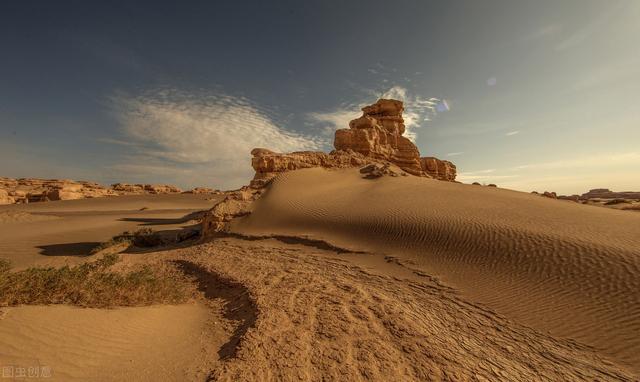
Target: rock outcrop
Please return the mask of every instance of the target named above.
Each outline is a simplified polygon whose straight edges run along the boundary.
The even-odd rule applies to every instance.
[[[454,181],[456,176],[456,167],[453,163],[432,157],[421,157],[418,148],[407,138],[403,136],[406,129],[402,115],[404,109],[402,101],[388,99],[380,99],[375,104],[362,108],[363,115],[351,121],[348,129],[340,129],[335,132],[334,146],[335,150],[330,153],[304,151],[283,154],[260,148],[252,150],[252,165],[256,173],[251,185],[253,187],[261,187],[280,172],[312,167],[336,168],[357,167],[372,163],[391,163],[411,175],[427,177],[448,181]]]
[[[314,167],[335,168],[344,168],[361,166],[375,161],[351,150],[343,151],[334,151],[330,153],[306,151],[283,154],[274,152],[270,150],[261,148],[256,148],[251,151],[252,157],[252,166],[256,172],[255,176],[250,185],[255,188],[262,187],[278,174],[282,172]]]
[[[134,185],[119,183],[113,185],[109,188],[93,182],[61,179],[49,179],[23,178],[17,179],[0,177],[0,204],[28,203],[48,201],[69,200],[124,195],[151,194],[170,194],[182,192],[179,188],[169,185],[138,184]]]
[[[615,192],[604,188],[599,189],[593,189],[588,192],[581,195],[580,198],[584,200],[593,199],[640,199],[640,192],[625,191],[623,192]]]
[[[120,195],[130,195],[153,194],[171,194],[180,193],[183,191],[176,186],[163,184],[138,184],[116,183],[111,186],[111,189]]]
[[[453,163],[449,161],[443,160],[433,157],[421,157],[420,160],[421,168],[425,173],[433,178],[446,181],[455,181],[457,173],[456,167]]]
[[[245,186],[239,190],[228,193],[226,197],[205,214],[202,219],[202,237],[209,237],[217,232],[224,231],[228,222],[236,218],[250,214],[252,206],[252,202],[260,196],[264,189],[259,189]]]
[[[402,101],[387,99],[380,99],[375,104],[362,108],[363,115],[351,121],[348,129],[338,129],[335,134],[334,145],[337,150],[352,150],[365,156],[390,162],[412,175],[421,176],[425,174],[420,162],[420,154],[418,149],[408,138],[404,137],[405,127],[402,115],[404,109]]]
[[[115,192],[96,183],[91,182],[53,179],[19,178],[21,179],[5,178],[0,178],[0,189],[7,193],[10,199],[5,200],[5,204],[14,203],[25,203],[60,200],[69,200],[87,198],[91,198],[115,195]]]
[[[217,195],[222,193],[223,192],[216,189],[215,189],[204,187],[197,187],[190,190],[184,191],[182,192],[185,194],[210,194]]]
[[[0,189],[0,205],[8,204],[12,204],[16,202],[15,201],[13,197],[9,196],[9,194],[6,190],[2,189]]]

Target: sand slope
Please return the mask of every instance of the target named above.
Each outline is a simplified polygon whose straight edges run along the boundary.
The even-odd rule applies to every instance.
[[[66,381],[84,381],[89,380],[112,381],[130,380],[145,381],[172,380],[170,381],[205,380],[211,361],[216,361],[215,350],[223,342],[207,334],[211,332],[208,326],[209,310],[201,305],[189,304],[177,306],[158,306],[134,308],[123,308],[108,310],[79,308],[64,306],[29,306],[1,309],[5,312],[0,320],[0,365],[11,365],[17,367],[49,368],[53,380]]]
[[[613,360],[637,371],[640,364],[640,220],[640,214],[581,205],[565,201],[552,200],[520,192],[407,177],[362,180],[356,170],[329,171],[321,169],[305,169],[281,175],[257,203],[253,214],[234,223],[234,230],[243,234],[304,236],[326,240],[337,246],[396,256],[401,264],[434,275],[463,291],[466,296],[483,303],[512,319],[541,331],[550,331],[553,335],[572,338],[594,347]]]

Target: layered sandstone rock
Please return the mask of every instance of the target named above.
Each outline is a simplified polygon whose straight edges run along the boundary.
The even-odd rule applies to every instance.
[[[216,189],[209,188],[205,187],[197,187],[190,190],[184,191],[183,192],[183,193],[188,194],[215,194],[213,195],[221,194],[222,192]]]
[[[15,201],[13,197],[11,196],[9,196],[9,194],[6,190],[2,189],[0,189],[0,205],[9,204],[13,204]]]
[[[314,167],[335,168],[343,168],[361,166],[365,164],[373,162],[373,160],[351,150],[345,151],[334,151],[330,153],[305,151],[284,154],[261,148],[256,148],[251,151],[252,156],[252,166],[256,172],[255,176],[250,185],[255,188],[262,187],[278,174],[282,172]]]
[[[380,99],[375,104],[362,108],[363,115],[351,121],[348,129],[338,129],[335,134],[334,144],[335,150],[330,153],[304,151],[283,154],[260,148],[252,150],[252,166],[256,173],[251,185],[255,187],[261,187],[280,172],[312,167],[336,168],[357,167],[372,163],[392,163],[409,174],[454,182],[456,175],[456,167],[453,163],[432,157],[421,158],[419,150],[408,138],[404,137],[405,126],[402,114],[404,107],[401,101],[389,99]]]
[[[5,178],[0,178],[0,189],[4,190],[11,198],[13,203],[26,203],[59,200],[68,200],[99,197],[115,195],[115,192],[100,185],[92,182],[52,179],[20,178],[21,179]]]
[[[260,196],[263,190],[245,186],[239,190],[227,193],[227,196],[204,215],[202,219],[202,237],[208,237],[218,232],[225,231],[228,222],[235,218],[247,215],[251,212],[252,202]]]
[[[403,105],[401,101],[386,99],[380,99],[375,104],[362,108],[363,114],[360,118],[355,119],[350,122],[349,129],[336,130],[334,144],[336,150],[352,150],[365,156],[390,162],[412,175],[421,176],[425,175],[420,162],[420,153],[416,146],[407,138],[401,135],[405,132],[404,121],[402,117]]]
[[[424,172],[428,175],[436,179],[447,181],[455,181],[456,176],[457,172],[456,167],[453,163],[449,161],[443,160],[433,157],[421,157],[420,160],[421,167]]]
[[[117,194],[122,195],[131,195],[154,194],[169,194],[180,193],[183,191],[176,186],[163,184],[138,184],[116,183],[111,186],[112,190],[114,190]]]
[[[593,189],[586,193],[582,194],[580,198],[584,200],[593,199],[640,199],[640,192],[624,191],[626,192],[615,192],[608,189],[603,188],[601,189]]]
[[[110,189],[94,182],[69,180],[65,179],[10,178],[0,177],[0,204],[27,203],[63,200],[70,200],[111,196],[137,194],[169,194],[182,192],[179,188],[169,185],[160,185],[140,184],[132,185],[120,183],[113,185]]]

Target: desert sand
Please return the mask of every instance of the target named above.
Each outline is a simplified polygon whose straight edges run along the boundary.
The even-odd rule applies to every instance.
[[[382,254],[413,270],[434,276],[507,317],[541,331],[565,338],[571,338],[594,347],[613,359],[633,367],[640,363],[640,214],[581,205],[569,201],[551,200],[524,193],[490,187],[481,187],[409,177],[395,178],[386,177],[375,181],[364,179],[354,170],[330,171],[317,168],[282,174],[263,197],[257,201],[252,215],[234,222],[234,231],[253,236],[283,235],[326,241],[340,248]]]
[[[193,279],[202,295],[187,304],[99,309],[64,306],[22,306],[2,308],[0,323],[0,362],[50,366],[54,380],[242,380],[464,380],[487,381],[576,380],[634,380],[638,379],[640,314],[639,280],[640,214],[539,197],[527,193],[412,177],[363,178],[357,169],[311,168],[280,174],[253,205],[251,214],[231,221],[230,231],[205,240],[121,255],[127,265],[169,262]],[[77,200],[3,207],[1,255],[22,267],[87,261],[93,258],[80,243],[100,242],[121,231],[151,224],[156,230],[190,229],[196,222],[182,218],[197,210],[209,208],[218,201],[199,195],[159,195]],[[67,246],[55,256],[47,256],[55,245]]]

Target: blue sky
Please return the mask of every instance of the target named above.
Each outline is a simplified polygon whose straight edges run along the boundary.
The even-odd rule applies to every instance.
[[[640,48],[640,2],[636,1],[489,1],[325,1],[143,2],[91,4],[87,2],[5,2],[0,7],[0,176],[60,177],[104,182],[156,182],[228,188],[246,184],[252,175],[249,150],[254,146],[280,150],[331,150],[333,131],[359,115],[359,108],[384,95],[404,99],[409,129],[422,154],[450,160],[457,164],[461,181],[494,183],[511,189],[580,193],[595,187],[640,191]],[[434,113],[421,102],[432,97],[446,100],[451,108]]]

